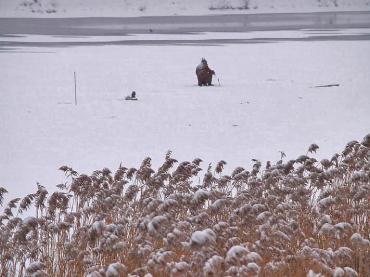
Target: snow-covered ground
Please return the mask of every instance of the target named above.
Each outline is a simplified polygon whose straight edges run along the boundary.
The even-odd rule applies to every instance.
[[[92,17],[120,17],[170,15],[197,15],[227,13],[263,13],[290,12],[345,11],[368,11],[370,8],[370,0],[107,0],[103,1],[99,0],[0,0],[0,17]]]
[[[138,166],[145,156],[151,156],[155,167],[161,163],[167,150],[172,150],[175,158],[182,161],[199,157],[204,160],[204,168],[210,162],[215,163],[222,159],[228,162],[226,169],[230,171],[237,166],[251,167],[251,158],[265,160],[279,160],[281,149],[290,159],[305,153],[312,142],[319,145],[318,157],[329,157],[336,151],[340,151],[347,142],[354,139],[359,140],[370,131],[370,77],[370,40],[346,39],[345,35],[369,34],[370,29],[331,30],[317,31],[312,30],[238,33],[206,33],[183,35],[144,34],[121,37],[50,37],[46,36],[0,37],[0,42],[65,42],[65,47],[11,46],[0,48],[0,95],[0,184],[9,190],[12,196],[19,196],[34,191],[37,181],[51,189],[64,180],[62,173],[57,170],[61,165],[68,165],[80,172],[88,173],[104,167],[115,169],[121,162],[127,166]],[[214,87],[197,87],[194,70],[201,57],[206,57],[220,80],[220,87],[216,78]],[[251,39],[249,43],[213,43],[212,40]],[[78,106],[74,105],[74,70],[77,74]],[[135,90],[140,101],[125,101],[124,97]],[[109,42],[124,41],[116,45],[93,45],[97,40]],[[72,47],[70,42],[92,42],[84,46]],[[313,35],[325,35],[325,39],[306,39]],[[339,86],[318,88],[315,85],[339,84]],[[125,40],[137,40],[136,44],[124,44]],[[171,40],[181,40],[184,42],[171,44]],[[264,43],[253,38],[269,41]]]

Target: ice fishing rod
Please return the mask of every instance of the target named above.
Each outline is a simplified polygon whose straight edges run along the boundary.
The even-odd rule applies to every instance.
[[[221,86],[220,81],[217,75],[215,74],[216,79],[217,78],[219,86]]]

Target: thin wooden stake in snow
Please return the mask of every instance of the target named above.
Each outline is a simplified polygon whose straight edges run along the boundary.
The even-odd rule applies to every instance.
[[[74,72],[74,77],[75,91],[75,105],[77,105],[77,93],[76,86],[77,88],[76,83],[76,72]]]

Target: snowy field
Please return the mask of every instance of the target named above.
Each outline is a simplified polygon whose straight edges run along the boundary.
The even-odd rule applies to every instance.
[[[312,142],[319,145],[318,157],[329,157],[351,140],[359,140],[370,131],[370,77],[370,28],[355,29],[262,31],[240,33],[224,32],[193,33],[184,35],[168,34],[132,34],[128,36],[103,36],[81,37],[33,35],[0,37],[0,95],[0,184],[9,190],[11,196],[22,196],[35,190],[37,181],[49,188],[64,181],[63,174],[57,170],[61,165],[69,165],[79,172],[88,173],[104,167],[116,169],[120,163],[137,168],[145,157],[152,156],[154,168],[162,163],[167,150],[173,150],[173,157],[180,161],[201,157],[204,161],[203,168],[222,159],[228,162],[225,170],[230,171],[237,166],[251,167],[253,158],[263,161],[280,159],[279,151],[284,151],[289,159],[305,153]],[[211,68],[215,70],[221,84],[215,78],[213,87],[197,87],[194,69],[202,57],[206,57]],[[77,72],[77,90],[78,106],[74,105],[73,71]],[[135,90],[140,101],[125,101],[124,97]],[[314,87],[328,84],[340,84],[332,87]]]

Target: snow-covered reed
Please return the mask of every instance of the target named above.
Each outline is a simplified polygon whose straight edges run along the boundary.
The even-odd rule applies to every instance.
[[[284,155],[275,164],[268,162],[264,168],[257,160],[250,171],[240,167],[235,169],[229,176],[222,173],[226,161],[219,162],[214,169],[210,165],[199,182],[201,159],[179,163],[167,153],[164,164],[156,171],[151,168],[151,158],[146,158],[138,169],[121,166],[113,174],[109,169],[97,170],[90,176],[78,173],[68,166],[60,167],[66,176],[66,182],[57,186],[59,190],[49,193],[41,184],[35,193],[12,200],[6,204],[0,218],[0,276],[87,276],[91,277],[136,276],[363,276],[370,276],[370,134],[361,142],[353,141],[347,144],[342,153],[336,154],[331,158],[318,161],[312,156],[319,146],[312,144],[307,153],[294,160],[284,160]],[[0,188],[0,204],[7,190]],[[26,217],[21,214],[27,210],[36,214]]]

